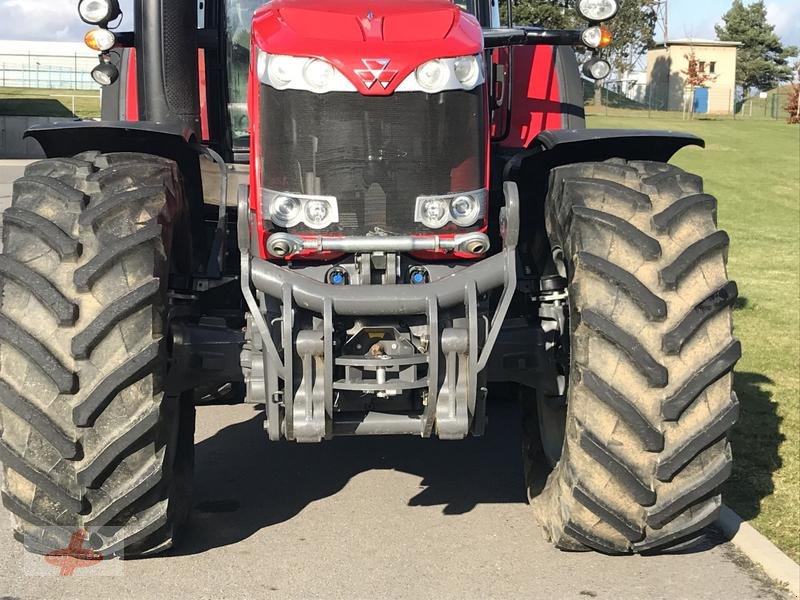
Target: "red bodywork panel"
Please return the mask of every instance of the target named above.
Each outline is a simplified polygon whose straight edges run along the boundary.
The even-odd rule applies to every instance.
[[[521,148],[529,146],[539,133],[545,130],[562,128],[562,119],[559,77],[556,62],[556,48],[552,46],[518,46],[511,49],[513,56],[510,93],[512,112],[508,136],[499,143],[504,147]],[[506,109],[508,98],[506,98],[503,108],[495,112],[492,135],[499,136],[505,128]],[[508,50],[502,48],[495,59],[496,63],[508,66]]]
[[[251,188],[250,207],[255,212],[260,257],[269,258],[265,243],[269,234],[265,227],[261,201],[260,86],[255,71],[258,48],[269,53],[323,59],[331,63],[364,95],[386,96],[392,94],[403,80],[428,60],[478,54],[483,51],[483,34],[479,23],[475,17],[461,10],[449,0],[387,0],[377,3],[366,0],[349,0],[342,2],[321,3],[317,0],[276,0],[255,12],[253,21],[251,67],[249,77],[248,110],[250,117],[251,162],[250,177]],[[365,59],[389,59],[388,69],[396,72],[386,87],[379,85],[367,86],[357,71],[365,69]],[[334,258],[339,255],[305,252],[292,258]],[[443,258],[440,253],[419,253],[420,258]],[[472,255],[449,254],[464,258],[476,258]],[[489,172],[487,159],[486,184],[488,188]],[[483,231],[489,226],[486,221]]]

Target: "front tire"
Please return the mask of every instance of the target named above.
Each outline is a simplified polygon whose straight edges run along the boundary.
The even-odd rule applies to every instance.
[[[3,250],[0,261],[3,288],[0,309],[0,453],[4,474],[2,501],[13,516],[15,536],[34,552],[44,553],[68,547],[72,534],[86,529],[91,547],[105,555],[138,556],[169,548],[179,524],[187,517],[193,446],[193,405],[163,392],[167,363],[167,292],[171,249],[182,244],[179,224],[185,211],[180,175],[174,162],[153,156],[127,153],[107,154],[89,152],[70,159],[49,159],[30,165],[14,186],[12,206],[4,215]]]
[[[558,167],[552,174],[546,208],[547,226],[553,248],[563,250],[570,300],[570,367],[565,439],[561,457],[539,494],[533,469],[528,470],[535,512],[549,539],[560,548],[618,554],[668,548],[697,535],[716,518],[722,500],[718,489],[730,474],[732,457],[727,434],[738,418],[739,403],[731,390],[733,366],[742,353],[739,342],[732,336],[731,308],[738,291],[725,272],[728,235],[716,228],[716,200],[702,192],[702,180],[666,163],[613,161]]]

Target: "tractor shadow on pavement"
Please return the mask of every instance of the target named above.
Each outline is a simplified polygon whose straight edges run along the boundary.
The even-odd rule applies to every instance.
[[[293,518],[312,502],[335,494],[344,488],[350,479],[362,472],[385,469],[400,471],[421,477],[420,490],[408,503],[412,506],[442,506],[444,515],[464,514],[482,503],[526,503],[522,466],[520,416],[517,401],[501,399],[490,403],[489,424],[485,437],[453,442],[402,436],[340,438],[319,444],[273,443],[268,441],[262,427],[263,411],[254,409],[253,417],[243,422],[228,426],[196,445],[194,509],[182,540],[172,555],[189,555],[236,543],[264,528]]]

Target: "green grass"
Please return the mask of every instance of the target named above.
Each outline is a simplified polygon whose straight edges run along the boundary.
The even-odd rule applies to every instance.
[[[707,140],[707,149],[686,148],[672,161],[682,168],[704,176],[706,191],[719,197],[719,225],[730,233],[729,273],[738,282],[741,296],[735,315],[736,334],[743,342],[744,354],[735,374],[735,387],[742,406],[741,418],[731,437],[735,458],[734,473],[725,489],[725,502],[796,560],[800,559],[800,182],[800,128],[780,121],[702,120],[679,122],[675,118],[634,120],[628,117],[589,117],[589,127],[653,128],[686,130]]]
[[[0,116],[29,116],[99,118],[100,114],[100,93],[92,90],[46,89],[0,87]]]

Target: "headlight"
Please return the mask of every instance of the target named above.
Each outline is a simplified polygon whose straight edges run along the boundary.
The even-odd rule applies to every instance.
[[[322,229],[339,222],[339,216],[337,198],[330,196],[315,196],[278,192],[272,190],[262,189],[263,203],[268,217],[277,227],[289,228],[304,225],[312,229]]]
[[[451,203],[451,214],[454,222],[459,226],[466,227],[473,225],[478,219],[480,212],[480,207],[479,203],[473,196],[467,195],[460,195],[453,199]]]
[[[301,211],[301,206],[298,200],[290,196],[278,195],[272,199],[269,205],[269,211],[270,219],[277,225],[283,227],[292,227],[298,223],[298,217]]]
[[[605,21],[613,18],[618,13],[618,3],[614,0],[580,0],[578,3],[578,10],[583,17],[590,21],[595,22]]]
[[[286,87],[291,83],[295,75],[294,62],[293,57],[278,55],[269,56],[267,70],[268,76],[274,86],[279,89]]]
[[[595,80],[600,80],[608,77],[611,71],[611,66],[606,60],[598,58],[593,58],[584,65],[583,70],[584,75]]]
[[[468,88],[474,87],[481,75],[478,60],[475,56],[466,56],[457,58],[453,62],[453,69],[456,76],[461,84]]]
[[[334,68],[327,62],[315,59],[308,62],[305,66],[303,71],[305,79],[309,86],[320,92],[327,91],[334,77]]]
[[[468,227],[474,225],[485,215],[486,203],[486,190],[477,190],[472,192],[457,194],[437,196],[422,196],[417,199],[415,211],[415,222],[421,223],[425,226],[432,229],[439,229],[450,223],[454,223],[460,227]]]
[[[326,201],[313,199],[315,200],[307,200],[305,207],[305,221],[308,226],[312,228],[321,228],[325,226],[330,212],[329,205]]]
[[[582,40],[585,46],[594,49],[605,48],[613,42],[613,33],[604,27],[600,26],[593,26],[585,30],[582,34]]]
[[[435,59],[425,63],[416,69],[416,79],[420,86],[425,90],[431,93],[436,93],[445,89],[449,79],[448,67],[441,60]]]
[[[79,14],[82,20],[87,23],[94,24],[106,23],[120,15],[119,7],[116,0],[81,0],[78,6]]]
[[[113,48],[116,42],[116,37],[111,31],[101,28],[95,28],[86,33],[84,40],[86,45],[91,49],[100,52],[105,52]]]
[[[446,201],[440,198],[430,198],[423,201],[420,214],[421,222],[426,226],[432,228],[441,228],[448,222],[448,209]]]

